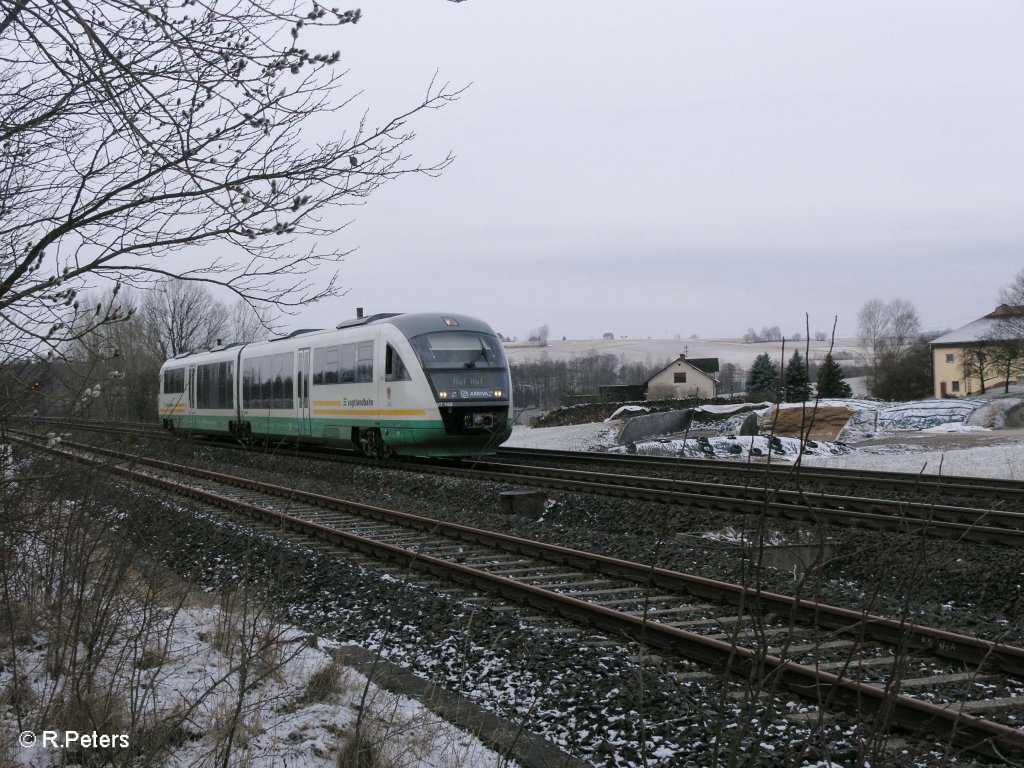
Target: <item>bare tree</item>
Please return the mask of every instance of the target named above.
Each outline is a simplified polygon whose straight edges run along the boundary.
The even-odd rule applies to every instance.
[[[996,361],[989,348],[982,346],[965,346],[961,358],[961,366],[964,378],[968,383],[973,379],[978,379],[980,386],[979,394],[986,394],[986,379],[991,378],[993,365]]]
[[[168,0],[85,0],[79,3],[14,0],[0,11],[0,220],[0,338],[11,351],[37,350],[40,339],[57,348],[72,325],[79,329],[109,320],[111,307],[82,305],[78,294],[104,278],[118,284],[142,284],[159,275],[222,284],[248,303],[295,307],[339,293],[336,265],[343,253],[315,244],[345,224],[337,215],[338,206],[359,202],[383,183],[409,173],[437,173],[450,162],[450,156],[425,166],[409,161],[410,117],[449,103],[458,94],[431,81],[422,100],[397,117],[375,124],[364,114],[351,115],[353,97],[340,94],[339,52],[316,52],[300,44],[310,26],[344,26],[359,21],[361,12],[329,10],[315,3],[266,4],[253,0],[172,3]],[[304,135],[313,119],[331,118],[330,134],[313,141]],[[193,248],[216,244],[216,257],[207,248],[193,258]]]
[[[178,280],[164,280],[148,293],[140,306],[149,338],[149,346],[160,359],[166,359],[182,353],[212,347],[229,329],[230,313],[226,306],[215,300],[202,284]]]
[[[990,345],[986,347],[993,374],[1003,383],[1004,393],[1008,393],[1011,382],[1016,378],[1024,375],[1024,341],[1020,338],[999,338],[991,340]]]
[[[887,334],[884,340],[884,352],[898,359],[906,349],[920,334],[920,321],[916,310],[910,302],[900,299],[896,299],[887,304],[888,312]]]
[[[858,314],[858,336],[861,346],[865,349],[872,372],[872,378],[876,377],[878,362],[882,356],[882,348],[883,340],[887,331],[888,317],[887,304],[880,299],[875,298],[868,301],[861,308]]]
[[[907,301],[899,299],[888,302],[875,298],[865,303],[858,314],[858,337],[862,346],[866,351],[871,372],[869,378],[872,391],[878,387],[880,378],[898,366],[904,356],[920,334],[920,322],[915,308]]]
[[[994,375],[1003,382],[1004,392],[1008,392],[1011,380],[1024,374],[1024,270],[1020,270],[1009,286],[1003,289],[1000,294],[1001,305],[993,314],[995,322],[985,338],[985,349]]]
[[[538,328],[531,330],[528,337],[530,341],[536,342],[541,346],[545,346],[547,345],[550,332],[548,325],[544,324]]]
[[[228,340],[234,342],[250,342],[266,340],[270,335],[273,319],[269,308],[252,306],[240,299],[231,307],[228,322]]]
[[[1000,292],[1000,300],[1009,310],[999,318],[999,336],[1004,339],[1015,338],[1019,340],[1024,340],[1024,270],[1020,270],[1015,277],[1011,284]]]

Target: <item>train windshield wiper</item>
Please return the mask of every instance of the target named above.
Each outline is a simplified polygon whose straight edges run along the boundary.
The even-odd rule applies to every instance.
[[[492,362],[488,354],[488,350],[483,340],[479,338],[480,348],[480,352],[474,360],[465,363],[465,368],[475,368],[478,362],[482,357],[487,362]]]

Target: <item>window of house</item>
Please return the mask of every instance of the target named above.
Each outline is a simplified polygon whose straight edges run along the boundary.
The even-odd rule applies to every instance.
[[[674,383],[678,384],[682,383],[686,383],[686,376],[687,376],[686,372],[674,372]]]
[[[955,354],[951,353],[949,353],[945,355],[946,363],[954,363],[955,361]]]
[[[959,392],[960,390],[960,382],[958,381],[952,381],[951,386],[952,392]]]

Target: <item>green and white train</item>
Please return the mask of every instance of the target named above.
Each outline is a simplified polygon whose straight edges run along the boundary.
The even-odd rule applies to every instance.
[[[494,451],[511,433],[513,419],[509,368],[499,339],[486,323],[468,316],[449,314],[381,314],[364,317],[360,316],[328,330],[304,330],[267,342],[233,344],[177,356],[163,364],[160,378],[159,417],[166,428],[201,434],[231,435],[241,440],[278,439],[329,444],[358,449],[367,455],[469,456]]]

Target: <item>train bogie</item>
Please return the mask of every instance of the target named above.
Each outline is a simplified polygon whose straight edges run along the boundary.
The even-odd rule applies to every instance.
[[[416,314],[362,317],[326,331],[303,331],[269,342],[236,345],[170,359],[162,368],[159,410],[164,426],[207,434],[230,434],[242,439],[286,439],[334,444],[357,449],[375,457],[390,454],[457,456],[492,451],[511,433],[512,410],[508,367],[498,337],[481,321],[458,315]]]

